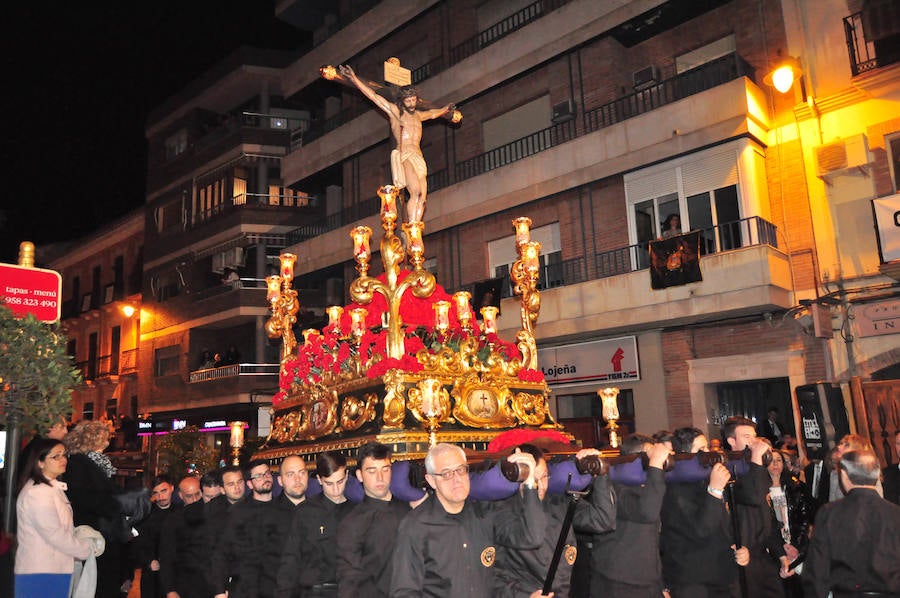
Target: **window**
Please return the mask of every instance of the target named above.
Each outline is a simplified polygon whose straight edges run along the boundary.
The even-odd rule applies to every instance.
[[[180,349],[178,345],[172,345],[155,350],[155,376],[158,377],[178,374],[180,366]]]
[[[116,422],[118,418],[117,416],[118,408],[118,399],[112,398],[107,400],[106,405],[106,415],[107,419],[113,422]]]
[[[164,143],[166,160],[170,160],[185,152],[187,148],[187,131],[183,129],[166,139]]]
[[[886,145],[888,149],[889,164],[894,193],[900,193],[900,131],[886,138]]]
[[[543,289],[564,285],[559,224],[555,223],[531,230],[531,239],[542,244],[540,259],[540,277],[539,288]],[[510,268],[518,258],[514,234],[507,237],[489,242],[488,247],[490,271],[489,276],[495,278],[504,278],[504,283],[502,297],[510,297],[513,293],[513,288],[509,275]]]
[[[82,417],[83,420],[93,420],[94,402],[86,402],[83,404]]]
[[[739,248],[756,239],[753,216],[768,217],[764,160],[761,152],[750,140],[739,140],[630,173],[625,176],[626,199],[628,210],[630,243],[646,248],[649,241],[660,237],[662,224],[668,215],[679,214],[683,231],[701,231],[701,252],[707,254]],[[634,254],[639,262],[646,260],[645,252],[638,251]]]
[[[675,58],[676,73],[680,74],[703,65],[723,56],[734,53],[736,49],[735,36],[732,34],[690,52],[680,55]]]

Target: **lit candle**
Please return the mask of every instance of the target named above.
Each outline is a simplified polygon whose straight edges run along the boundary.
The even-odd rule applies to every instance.
[[[532,274],[537,274],[540,268],[539,257],[541,247],[541,243],[529,241],[523,245],[523,257],[526,269]]]
[[[276,275],[266,276],[268,292],[267,290],[267,300],[272,303],[276,302],[279,298],[281,293],[281,284],[282,280],[280,276]]]
[[[365,328],[365,321],[369,311],[365,308],[356,308],[350,311],[351,321],[351,333],[357,336],[362,336]]]
[[[422,237],[422,230],[424,226],[423,222],[415,222],[409,222],[407,227],[404,227],[408,236],[408,241],[409,251],[413,253],[420,253],[424,251],[424,247]]]
[[[306,329],[303,331],[304,343],[308,346],[313,337],[319,334],[319,331],[316,329],[310,328],[312,329]]]
[[[328,81],[337,79],[338,75],[337,69],[331,65],[326,65],[319,68],[321,76]]]
[[[280,255],[281,269],[281,275],[284,280],[289,281],[293,280],[294,274],[294,266],[297,256],[290,253],[283,253]]]
[[[421,405],[421,412],[426,417],[437,417],[440,413],[440,404],[438,395],[441,385],[440,381],[436,379],[428,378],[419,382],[418,386],[421,393],[422,400]]]
[[[340,320],[343,314],[343,307],[339,306],[330,306],[325,310],[328,314],[329,318],[329,326],[334,326],[337,332],[340,333]]]
[[[242,448],[244,441],[244,427],[246,423],[242,421],[234,421],[230,423],[230,446],[233,448]]]
[[[615,387],[609,387],[596,391],[602,402],[602,417],[608,421],[616,421],[619,417],[619,413],[617,403],[617,397],[619,393],[619,388]]]
[[[444,333],[449,327],[449,314],[450,302],[441,300],[443,301],[438,301],[433,304],[433,308],[435,313],[435,328]]]
[[[471,318],[471,311],[470,304],[471,294],[466,291],[459,291],[453,294],[453,300],[456,306],[458,320],[466,325]]]
[[[522,246],[530,241],[530,227],[532,223],[531,219],[527,217],[520,217],[513,220],[512,223],[516,232],[516,246]]]
[[[484,331],[486,334],[491,333],[496,333],[496,319],[499,309],[494,306],[488,306],[481,308],[480,313],[482,314]]]
[[[381,214],[390,218],[396,219],[397,215],[396,201],[399,189],[391,185],[387,185],[380,188],[378,192],[381,199]]]
[[[354,243],[354,256],[359,261],[368,261],[370,254],[369,240],[373,230],[367,226],[357,226],[350,233]]]

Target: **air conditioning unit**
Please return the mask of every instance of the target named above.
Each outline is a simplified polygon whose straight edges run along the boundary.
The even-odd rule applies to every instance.
[[[658,71],[656,66],[652,65],[633,72],[633,88],[636,90],[641,90],[656,84],[659,79]]]
[[[575,101],[569,98],[568,100],[554,104],[552,108],[551,121],[555,124],[557,124],[569,121],[575,118]]]
[[[213,254],[211,270],[215,273],[222,274],[226,268],[237,269],[243,267],[245,263],[246,256],[243,248],[239,247],[235,247],[219,253]]]
[[[815,149],[817,168],[817,176],[824,178],[847,174],[854,174],[854,170],[865,173],[865,167],[871,163],[865,134],[860,134],[814,148]]]

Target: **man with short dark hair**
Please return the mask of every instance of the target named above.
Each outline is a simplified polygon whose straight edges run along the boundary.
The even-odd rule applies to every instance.
[[[784,589],[778,574],[789,577],[789,561],[778,533],[773,525],[773,521],[777,523],[767,499],[771,479],[763,463],[763,457],[771,448],[764,438],[757,438],[756,425],[752,420],[738,415],[727,418],[722,430],[723,443],[732,451],[742,452],[748,448],[750,452],[750,461],[747,473],[738,477],[731,488],[734,497],[736,516],[740,522],[741,543],[749,549],[750,561],[746,568],[746,575],[749,598],[772,598],[784,596]]]
[[[611,533],[594,534],[593,539],[591,574],[591,595],[615,598],[660,596],[663,589],[662,572],[659,551],[660,512],[666,488],[662,469],[670,453],[665,444],[654,442],[653,438],[639,434],[632,434],[624,439],[621,448],[622,454],[634,454],[643,452],[647,455],[649,464],[644,486],[630,486],[614,483],[616,513],[615,530]]]
[[[294,518],[289,535],[284,545],[276,582],[276,597],[291,597],[299,585],[303,598],[319,597],[329,598],[337,595],[336,555],[338,530],[341,522],[353,506],[344,495],[347,479],[346,458],[337,451],[328,451],[318,455],[316,467],[317,478],[322,487],[323,494],[306,499],[300,506]]]
[[[861,596],[900,596],[900,508],[879,497],[875,490],[880,471],[878,458],[871,449],[847,451],[842,455],[838,470],[839,481],[846,494],[845,499],[824,505],[817,515],[813,534],[802,574],[806,595],[810,598],[825,598],[831,592],[834,598],[843,598]]]
[[[224,491],[221,473],[216,470],[212,470],[202,475],[200,479],[201,496],[204,503],[207,503],[219,496],[223,495]]]
[[[254,459],[245,466],[244,474],[251,491],[251,495],[237,502],[230,508],[220,544],[214,552],[211,565],[211,579],[215,596],[224,598],[227,590],[229,598],[241,598],[248,596],[271,598],[272,580],[267,584],[266,574],[271,572],[271,567],[267,567],[263,559],[265,548],[271,540],[268,526],[259,524],[266,520],[272,505],[272,492],[274,480],[267,461]],[[227,473],[222,476],[226,481],[226,497],[228,492]]]
[[[357,456],[356,476],[362,484],[365,494],[363,502],[355,506],[341,523],[337,539],[337,573],[339,598],[376,598],[387,597],[390,588],[391,560],[400,522],[410,509],[408,503],[393,497],[391,491],[391,449],[386,445],[374,441],[361,446]]]
[[[429,449],[425,460],[426,480],[435,493],[407,515],[401,523],[393,556],[390,595],[394,598],[467,598],[492,596],[494,591],[494,567],[497,545],[506,545],[518,548],[538,548],[546,528],[546,518],[539,504],[535,474],[536,465],[533,456],[519,451],[507,458],[512,462],[527,465],[530,471],[521,498],[523,503],[522,516],[518,517],[494,504],[468,500],[470,488],[467,459],[462,448],[454,444],[439,443]],[[539,588],[532,596],[542,595]]]
[[[152,598],[158,598],[162,595],[159,585],[159,573],[160,569],[159,552],[160,535],[164,522],[172,511],[172,502],[174,485],[170,476],[164,474],[155,477],[151,484],[151,498],[153,505],[150,515],[136,527],[138,534],[134,547],[136,562],[141,568],[140,590],[143,597]]]
[[[518,447],[521,451],[532,455],[536,460],[535,476],[540,503],[546,517],[547,526],[544,531],[540,548],[521,548],[498,545],[495,584],[495,596],[506,598],[527,598],[542,587],[553,558],[558,540],[568,508],[568,498],[562,494],[548,494],[550,473],[546,459],[541,449],[532,444],[523,444]],[[576,503],[572,521],[560,559],[551,592],[560,597],[569,596],[572,569],[577,556],[575,533],[596,534],[611,532],[615,527],[615,512],[608,476],[604,474],[593,477],[589,495]],[[516,519],[523,517],[521,494],[527,490],[522,482],[519,489],[519,494],[503,501],[503,508],[508,509]],[[581,449],[575,456],[576,460],[601,454],[597,449]]]

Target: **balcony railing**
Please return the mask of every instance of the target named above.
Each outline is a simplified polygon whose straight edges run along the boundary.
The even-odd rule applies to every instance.
[[[576,134],[575,121],[571,120],[541,130],[469,159],[455,165],[455,177],[457,181],[472,178],[481,174],[523,159],[575,138]]]
[[[584,113],[586,132],[592,132],[654,110],[663,106],[718,86],[741,77],[753,79],[754,69],[736,53],[731,53],[647,88],[625,96]]]
[[[138,364],[138,353],[139,349],[131,349],[131,350],[122,351],[120,365],[120,374],[127,374],[137,372]]]
[[[214,285],[204,289],[202,289],[191,294],[193,301],[198,301],[218,296],[238,290],[247,289],[257,289],[262,292],[267,290],[267,285],[265,279],[247,278],[239,278],[235,280],[223,280],[221,284]]]
[[[894,7],[885,11],[865,10],[843,18],[846,41],[848,48],[852,75],[856,76],[877,68],[900,62],[900,10]]]
[[[449,64],[452,66],[522,28],[561,6],[567,4],[569,0],[538,0],[482,31],[449,50]]]
[[[591,255],[572,258],[558,263],[544,266],[540,274],[543,288],[553,288],[624,274],[650,268],[649,244],[645,242],[602,252]],[[747,247],[761,245],[766,245],[777,248],[776,226],[759,217],[751,217],[700,230],[701,248],[701,255],[705,255]],[[506,287],[510,287],[511,281],[507,281]]]
[[[376,196],[363,201],[339,212],[330,215],[325,218],[286,233],[286,245],[296,244],[337,229],[345,225],[377,214],[380,210],[380,198]]]
[[[265,364],[243,363],[223,366],[215,368],[210,368],[192,371],[189,376],[189,382],[192,384],[245,376],[268,376],[277,377],[279,373],[280,364]]]

